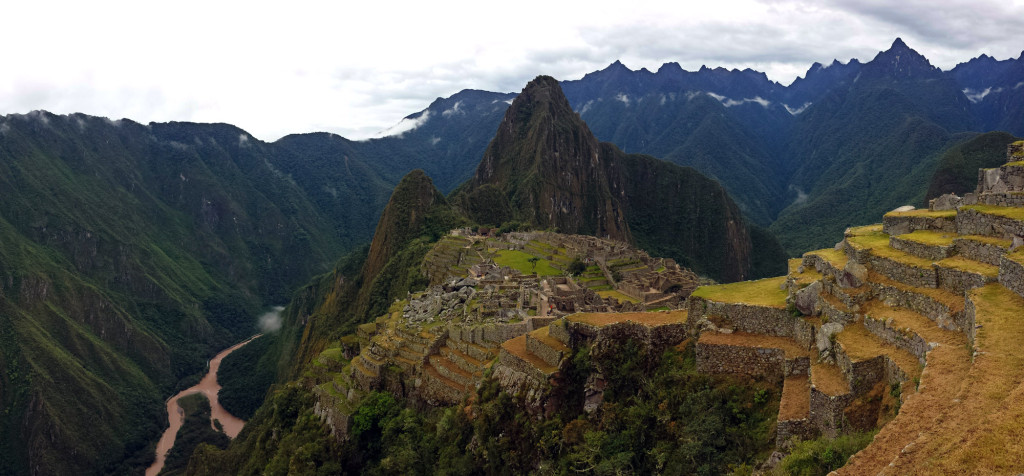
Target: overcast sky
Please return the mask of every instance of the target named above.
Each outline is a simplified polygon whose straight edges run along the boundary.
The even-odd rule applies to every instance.
[[[500,2],[460,1],[388,1],[274,2],[272,7],[257,2],[179,1],[174,2],[38,1],[6,1],[0,13],[0,114],[24,113],[40,108],[56,113],[78,112],[142,122],[172,120],[233,123],[262,140],[271,141],[292,132],[330,131],[352,139],[366,138],[397,123],[402,117],[425,108],[432,100],[467,88],[518,93],[528,80],[542,73],[561,79],[577,79],[618,59],[633,70],[645,67],[653,71],[671,60],[692,71],[703,65],[764,70],[771,79],[787,85],[814,62],[869,60],[898,36],[943,70],[984,53],[999,59],[1017,58],[1024,49],[1024,0],[824,0],[602,1],[568,2],[555,0]]]

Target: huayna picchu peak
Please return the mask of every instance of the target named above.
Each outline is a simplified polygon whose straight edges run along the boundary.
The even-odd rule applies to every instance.
[[[541,76],[530,82],[512,103],[471,180],[454,192],[452,200],[477,222],[497,226],[510,221],[520,222],[543,229],[552,228],[565,233],[586,234],[639,244],[649,250],[659,252],[713,278],[733,281],[758,274],[764,275],[782,267],[780,253],[773,253],[769,243],[765,260],[753,260],[751,232],[738,208],[721,186],[693,170],[641,155],[623,153],[612,144],[598,142],[580,116],[571,109],[557,81],[549,77]]]

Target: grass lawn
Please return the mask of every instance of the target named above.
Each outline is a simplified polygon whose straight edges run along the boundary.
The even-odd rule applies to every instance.
[[[621,303],[622,302],[639,303],[639,300],[626,295],[618,291],[614,290],[608,290],[604,291],[598,291],[597,294],[604,298],[613,297]]]
[[[722,302],[744,303],[748,304],[779,308],[785,308],[787,293],[781,286],[786,280],[785,276],[754,281],[748,281],[719,285],[698,287],[691,296],[703,298],[713,301]]]
[[[535,272],[540,276],[549,276],[562,275],[561,271],[551,266],[549,261],[545,259],[539,259],[536,264],[536,268],[529,260],[535,257],[522,251],[514,250],[498,250],[494,258],[494,262],[501,266],[507,266],[520,271],[525,274],[531,274]]]

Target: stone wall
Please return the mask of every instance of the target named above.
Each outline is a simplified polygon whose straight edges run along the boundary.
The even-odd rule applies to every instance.
[[[840,435],[845,427],[844,416],[844,410],[855,398],[852,393],[836,396],[831,396],[823,393],[812,386],[811,390],[810,411],[810,422],[823,436],[834,438]]]
[[[818,430],[808,417],[803,419],[783,420],[777,422],[777,430],[776,447],[783,448],[793,439],[800,440],[812,439],[818,434]]]
[[[956,246],[956,251],[965,258],[997,266],[999,266],[1001,257],[1006,253],[1005,249],[998,246],[974,240],[962,238],[958,238],[955,242]]]
[[[950,256],[952,252],[953,245],[944,246],[926,244],[915,241],[901,238],[900,236],[892,236],[889,243],[891,248],[908,253],[915,256],[935,261],[941,260]]]
[[[584,322],[566,320],[568,331],[576,342],[588,342],[598,347],[601,341],[609,340],[614,341],[623,341],[631,339],[650,347],[656,353],[660,353],[664,348],[680,343],[687,335],[687,328],[685,323],[672,323],[652,327],[632,321],[625,321],[599,326],[588,324]]]
[[[865,327],[873,334],[879,337],[882,341],[907,351],[916,356],[922,365],[925,363],[925,355],[931,348],[929,344],[917,334],[907,329],[899,329],[892,326],[892,322],[865,316],[864,321]]]
[[[954,220],[943,217],[934,217],[915,215],[908,215],[888,214],[883,217],[883,232],[890,235],[899,235],[909,233],[916,230],[934,230],[955,233],[957,229]]]
[[[964,207],[958,210],[956,221],[957,228],[960,234],[967,235],[974,234],[979,235],[992,236],[1005,239],[1010,239],[1014,236],[1024,236],[1024,221],[1019,221],[1004,217],[993,215],[985,214],[973,209]]]
[[[350,428],[350,415],[343,410],[348,405],[343,405],[340,398],[329,394],[324,390],[314,386],[314,392],[316,399],[313,410],[316,415],[325,423],[330,430],[331,435],[340,441],[346,441],[348,438],[348,432]]]
[[[966,290],[983,286],[993,279],[978,273],[952,268],[946,268],[935,265],[939,282],[941,288],[946,289],[958,294],[962,294]]]
[[[855,396],[859,396],[871,390],[879,381],[888,380],[887,364],[888,358],[881,355],[866,360],[854,361],[839,346],[836,355],[836,360],[839,367],[843,370],[844,374],[850,377],[852,393]]]
[[[908,308],[916,311],[936,322],[940,327],[951,330],[964,330],[963,323],[963,312],[953,312],[949,306],[925,294],[901,289],[897,287],[876,283],[870,283],[877,298],[888,305]]]
[[[871,259],[870,263],[873,270],[894,280],[912,286],[917,287],[938,288],[938,274],[934,267],[922,268],[898,262],[887,258],[874,256]]]
[[[563,359],[566,355],[563,351],[551,347],[542,341],[534,337],[530,334],[526,334],[526,350],[538,357],[550,366],[558,367]]]
[[[785,352],[781,349],[748,347],[705,343],[698,341],[696,348],[696,365],[699,372],[711,374],[734,373],[766,378],[774,380],[783,378],[785,373]]]
[[[813,330],[803,329],[805,322],[801,319],[791,316],[788,310],[779,308],[751,305],[740,303],[724,303],[691,296],[689,307],[690,321],[696,321],[693,316],[718,316],[724,318],[731,325],[733,330],[756,334],[786,337],[795,337],[799,334],[813,335]]]
[[[1024,297],[1024,264],[1014,260],[1004,255],[1001,259],[999,270],[999,281],[1003,286],[1021,296]]]

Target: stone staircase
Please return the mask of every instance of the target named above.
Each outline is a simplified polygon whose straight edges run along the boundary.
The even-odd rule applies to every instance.
[[[1024,418],[1024,407],[1007,398],[1018,395],[1024,399],[1024,353],[1018,340],[1024,333],[1024,176],[1024,156],[1024,141],[1011,146],[1010,161],[1018,162],[980,173],[978,191],[965,199],[946,197],[932,202],[932,209],[889,212],[881,224],[849,229],[836,248],[810,252],[790,263],[787,277],[701,288],[694,293],[688,306],[695,326],[702,332],[697,348],[698,367],[709,372],[749,373],[783,380],[777,442],[781,446],[792,437],[832,436],[851,430],[867,430],[893,419],[839,474],[907,473],[923,470],[940,473],[974,471],[980,461],[989,473],[1019,472],[1024,466],[1022,451],[1014,451],[1009,458],[992,456],[1017,438],[1002,418]],[[809,382],[798,359],[809,358]],[[951,459],[949,452],[965,456]]]

